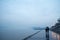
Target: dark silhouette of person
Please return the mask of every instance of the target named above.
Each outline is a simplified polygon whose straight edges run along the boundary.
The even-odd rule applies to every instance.
[[[46,30],[46,40],[49,40],[49,27],[46,27],[45,32]]]

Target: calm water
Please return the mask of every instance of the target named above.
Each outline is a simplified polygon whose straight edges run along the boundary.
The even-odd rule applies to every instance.
[[[3,29],[1,30],[0,31],[0,40],[21,40],[26,37],[36,32],[35,30],[27,29],[13,29],[15,30],[9,29]]]
[[[20,29],[12,30],[6,29],[8,30],[1,30],[0,33],[0,40],[21,40],[30,35],[38,31],[37,29],[37,31],[35,30],[29,29],[31,30],[27,29],[23,30]],[[44,29],[43,31],[41,31],[37,34],[28,39],[29,40],[45,40],[46,39],[45,35],[46,37]],[[50,31],[49,33],[50,37],[49,39],[52,40],[60,40],[60,35],[59,35],[55,33]]]

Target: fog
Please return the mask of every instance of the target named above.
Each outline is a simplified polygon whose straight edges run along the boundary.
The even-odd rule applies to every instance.
[[[23,35],[25,33],[23,32],[30,34],[33,32],[37,31],[32,29],[34,27],[42,27],[43,28],[47,26],[51,27],[53,25],[57,22],[57,20],[60,16],[60,7],[59,3],[60,5],[60,0],[0,0],[0,6],[1,4],[0,9],[0,16],[1,14],[0,22],[1,26],[0,24],[0,31],[3,39],[4,37],[2,36],[6,35],[5,36],[8,34],[12,35],[10,34],[11,32],[13,36],[13,34],[18,33],[18,35],[21,35],[20,38],[25,36]],[[5,37],[7,38],[9,36]],[[15,34],[14,36],[16,36]],[[26,36],[28,35],[24,35]],[[11,39],[11,38],[10,37],[10,39]],[[14,38],[13,37],[13,39],[14,39]]]

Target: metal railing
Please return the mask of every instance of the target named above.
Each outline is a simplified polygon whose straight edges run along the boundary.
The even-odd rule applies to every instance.
[[[24,40],[26,40],[30,38],[36,34],[40,32],[40,31],[37,32],[23,39]]]

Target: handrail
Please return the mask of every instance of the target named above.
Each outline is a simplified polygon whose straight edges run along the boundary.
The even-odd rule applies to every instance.
[[[35,33],[23,39],[24,40],[28,40],[26,39],[30,38],[36,34],[40,32],[41,31],[39,31]]]

